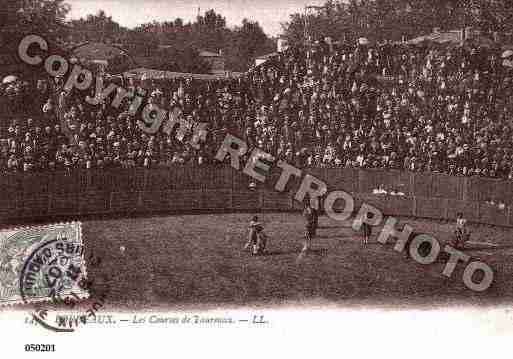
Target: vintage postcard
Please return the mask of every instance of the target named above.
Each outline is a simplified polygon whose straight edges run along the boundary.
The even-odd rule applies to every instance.
[[[0,6],[0,322],[3,354],[10,357],[45,355],[63,357],[172,355],[182,357],[340,356],[359,357],[507,356],[504,346],[513,335],[513,260],[513,6],[510,1],[296,0],[199,0],[195,2],[168,0],[8,0]]]

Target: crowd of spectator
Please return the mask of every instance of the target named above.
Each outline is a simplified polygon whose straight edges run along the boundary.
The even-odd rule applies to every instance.
[[[141,130],[137,123],[139,116],[130,115],[127,99],[117,108],[110,105],[114,95],[102,104],[92,105],[85,101],[86,95],[94,96],[94,87],[89,91],[63,91],[63,79],[41,79],[34,84],[20,82],[0,86],[3,103],[21,103],[33,110],[30,118],[4,114],[0,145],[0,171],[40,171],[65,168],[151,167],[185,164],[203,165],[214,162],[215,154],[226,133],[237,135],[251,147],[256,146],[298,167],[355,167],[400,169],[419,172],[440,172],[456,175],[474,175],[513,179],[513,78],[511,69],[503,65],[502,50],[469,45],[460,46],[348,45],[329,45],[321,41],[306,48],[290,48],[244,74],[242,78],[205,81],[182,79],[119,79],[130,93],[140,93],[144,89],[148,100],[166,110],[179,108],[183,116],[194,123],[207,123],[209,136],[198,150],[162,130],[153,135]]]

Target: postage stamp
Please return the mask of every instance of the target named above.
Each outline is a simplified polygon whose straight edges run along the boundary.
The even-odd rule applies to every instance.
[[[84,249],[81,236],[81,222],[71,222],[41,226],[18,228],[0,231],[0,306],[47,302],[56,297],[65,297],[70,295],[82,299],[88,298],[89,294],[86,287],[79,285],[86,276],[86,268],[84,260]]]

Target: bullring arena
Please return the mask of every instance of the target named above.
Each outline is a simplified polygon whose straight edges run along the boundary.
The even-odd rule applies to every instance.
[[[461,211],[471,222],[472,238],[463,251],[473,259],[485,261],[495,272],[492,286],[482,293],[469,290],[462,282],[463,266],[457,266],[451,278],[441,275],[449,257],[440,255],[434,264],[419,265],[406,254],[394,251],[394,240],[384,245],[375,241],[382,227],[374,228],[370,244],[362,246],[361,233],[353,231],[350,221],[339,222],[322,215],[312,252],[300,257],[304,220],[299,212],[302,204],[292,199],[299,182],[292,181],[286,192],[280,194],[272,189],[276,178],[274,173],[254,190],[249,189],[250,178],[228,166],[180,167],[176,168],[57,172],[46,174],[10,174],[2,177],[8,196],[2,198],[2,216],[9,223],[27,224],[78,220],[82,222],[82,235],[88,257],[102,258],[100,265],[88,267],[88,277],[94,281],[92,292],[109,288],[107,305],[118,308],[154,309],[206,306],[307,305],[326,303],[347,306],[372,305],[381,307],[471,305],[494,305],[506,302],[512,292],[512,247],[510,238],[513,216],[510,207],[501,205],[508,202],[509,182],[490,179],[457,177],[440,174],[417,174],[390,170],[336,169],[323,168],[307,171],[328,183],[330,189],[345,190],[354,196],[356,210],[364,201],[399,219],[399,225],[407,223],[417,232],[432,234],[443,245],[449,243],[453,232],[455,215]],[[248,222],[255,213],[259,215],[270,238],[267,255],[254,257],[241,250],[247,237]],[[376,194],[376,187],[387,193]]]

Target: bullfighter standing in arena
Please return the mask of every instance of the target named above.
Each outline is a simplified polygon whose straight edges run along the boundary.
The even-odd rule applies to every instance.
[[[310,201],[306,200],[305,203],[305,207],[303,211],[303,216],[305,220],[305,238],[303,247],[302,252],[307,252],[310,248],[312,239],[315,234],[316,224],[316,217],[315,210],[310,206]]]

